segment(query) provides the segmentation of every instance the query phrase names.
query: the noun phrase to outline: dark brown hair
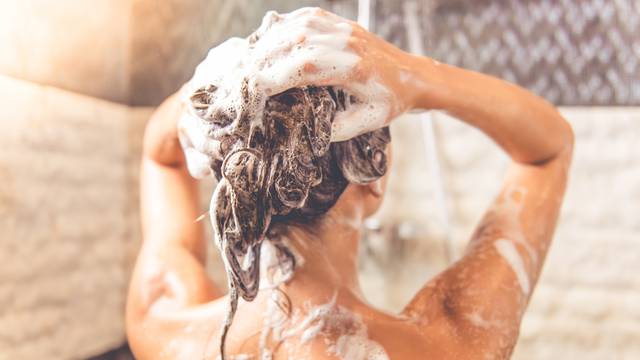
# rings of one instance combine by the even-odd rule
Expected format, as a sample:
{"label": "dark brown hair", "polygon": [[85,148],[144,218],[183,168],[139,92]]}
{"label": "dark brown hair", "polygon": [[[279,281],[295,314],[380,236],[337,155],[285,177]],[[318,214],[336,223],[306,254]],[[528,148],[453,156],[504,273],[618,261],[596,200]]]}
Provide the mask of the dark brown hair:
{"label": "dark brown hair", "polygon": [[[386,146],[390,140],[388,128],[379,129],[343,142],[330,143],[331,125],[336,113],[345,110],[345,104],[357,101],[343,91],[329,87],[313,87],[293,88],[266,100],[261,122],[256,122],[256,114],[247,111],[215,108],[216,88],[211,85],[195,90],[190,98],[192,111],[210,126],[209,136],[220,143],[220,153],[211,160],[212,168],[218,181],[211,203],[211,215],[216,243],[221,253],[228,277],[230,308],[222,330],[220,349],[223,360],[225,339],[237,307],[238,295],[247,301],[252,301],[258,293],[260,277],[260,258],[261,244],[265,239],[274,243],[279,260],[287,263],[293,271],[295,260],[288,248],[269,232],[273,226],[280,224],[312,222],[330,209],[336,202],[349,183],[366,183],[376,180],[386,172]],[[243,90],[248,86],[245,80]]]}

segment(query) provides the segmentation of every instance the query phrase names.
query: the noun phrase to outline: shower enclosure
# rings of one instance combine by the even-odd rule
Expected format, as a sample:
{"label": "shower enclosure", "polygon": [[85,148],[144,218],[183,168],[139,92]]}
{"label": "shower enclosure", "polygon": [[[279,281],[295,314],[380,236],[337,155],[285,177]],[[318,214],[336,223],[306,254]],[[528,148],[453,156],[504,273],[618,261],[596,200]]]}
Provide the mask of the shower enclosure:
{"label": "shower enclosure", "polygon": [[[553,102],[573,125],[577,140],[572,175],[559,225],[543,273],[526,314],[513,359],[640,359],[640,217],[640,157],[637,150],[640,132],[640,2],[632,0],[301,0],[127,0],[63,1],[31,0],[0,3],[0,154],[0,346],[0,359],[89,358],[121,346],[126,341],[122,316],[130,268],[139,243],[137,174],[145,122],[159,102],[188,79],[209,48],[232,36],[244,36],[257,26],[266,10],[286,12],[301,6],[320,6],[368,26],[370,30],[407,51],[424,54],[442,62],[492,74],[525,87]],[[392,125],[393,167],[382,211],[367,222],[361,249],[361,283],[369,302],[388,310],[400,309],[415,290],[461,255],[474,226],[497,190],[507,159],[494,144],[477,131],[442,113],[408,114]],[[224,277],[217,253],[211,249],[211,275],[223,285]],[[208,204],[212,184],[202,189],[203,204]],[[98,359],[115,359],[113,354]]]}

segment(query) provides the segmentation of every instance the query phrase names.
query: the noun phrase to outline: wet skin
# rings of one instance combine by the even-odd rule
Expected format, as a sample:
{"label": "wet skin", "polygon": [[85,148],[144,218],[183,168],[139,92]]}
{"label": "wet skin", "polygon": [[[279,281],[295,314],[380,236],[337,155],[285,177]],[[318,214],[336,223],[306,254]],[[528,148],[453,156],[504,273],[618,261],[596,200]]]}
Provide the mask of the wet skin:
{"label": "wet skin", "polygon": [[[367,59],[357,66],[350,81],[373,75],[393,93],[389,122],[398,114],[411,109],[436,109],[445,111],[482,131],[496,142],[510,157],[512,162],[501,191],[477,227],[462,258],[427,283],[399,314],[387,314],[372,307],[364,300],[358,284],[356,260],[360,226],[365,218],[375,212],[382,200],[386,177],[367,185],[349,185],[334,207],[327,213],[316,230],[291,227],[287,236],[290,245],[303,261],[290,281],[279,286],[280,291],[261,290],[256,300],[250,303],[241,301],[226,344],[228,358],[244,353],[257,360],[262,349],[272,350],[274,359],[351,359],[336,346],[358,334],[360,339],[381,346],[389,359],[508,359],[517,340],[521,320],[536,283],[552,238],[565,190],[573,146],[573,135],[570,127],[553,106],[525,90],[495,78],[407,54],[353,24],[350,42],[353,51]],[[160,106],[149,122],[145,135],[141,180],[141,203],[143,240],[130,286],[127,308],[127,333],[137,359],[217,359],[220,326],[227,309],[227,299],[206,275],[206,241],[202,222],[193,221],[202,214],[198,204],[197,182],[187,173],[184,155],[177,138],[176,124],[183,109],[176,95]],[[279,324],[281,329],[293,329],[318,306],[331,302],[335,295],[335,303],[322,318],[321,331],[313,336],[295,333],[279,342],[274,340],[273,312],[274,300],[283,305],[289,317]],[[347,21],[316,9],[307,9],[296,15],[324,21]]]}

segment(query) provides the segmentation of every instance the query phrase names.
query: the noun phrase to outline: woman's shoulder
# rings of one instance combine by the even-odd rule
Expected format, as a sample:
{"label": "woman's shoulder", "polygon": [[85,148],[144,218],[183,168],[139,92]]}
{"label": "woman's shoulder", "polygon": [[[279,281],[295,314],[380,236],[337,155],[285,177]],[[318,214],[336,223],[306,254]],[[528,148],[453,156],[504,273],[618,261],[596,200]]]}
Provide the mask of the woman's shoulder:
{"label": "woman's shoulder", "polygon": [[451,321],[442,308],[427,312],[428,316],[407,311],[397,314],[384,311],[367,305],[356,307],[354,310],[363,321],[363,326],[359,333],[361,338],[348,338],[353,342],[346,347],[354,347],[357,342],[367,344],[372,349],[383,349],[387,357],[370,357],[374,359],[422,359],[426,358],[443,359],[485,359],[487,354],[491,354],[496,359],[507,359],[512,348],[502,349],[497,342],[501,337],[500,329],[496,329],[495,337],[496,341],[489,341],[483,336],[475,336],[473,331],[467,331],[456,322]]}

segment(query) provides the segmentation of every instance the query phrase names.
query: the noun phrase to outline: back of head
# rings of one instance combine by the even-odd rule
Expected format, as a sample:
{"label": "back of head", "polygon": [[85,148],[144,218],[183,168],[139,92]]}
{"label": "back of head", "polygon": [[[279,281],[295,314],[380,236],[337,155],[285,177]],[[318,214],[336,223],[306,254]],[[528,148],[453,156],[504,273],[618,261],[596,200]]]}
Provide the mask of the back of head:
{"label": "back of head", "polygon": [[296,222],[309,224],[328,211],[335,203],[349,183],[366,183],[376,180],[386,172],[385,148],[390,139],[387,127],[365,134],[344,142],[330,143],[332,121],[336,113],[344,110],[347,93],[328,87],[306,87],[291,89],[268,99],[265,104],[262,120],[258,125],[253,119],[231,119],[232,110],[211,111],[207,106],[215,95],[215,90],[203,88],[196,91],[191,97],[191,107],[201,120],[211,126],[211,140],[218,142],[218,152],[211,157],[211,167],[218,181],[211,204],[212,220],[217,243],[222,253],[232,284],[245,300],[252,300],[258,291],[260,243],[266,239],[278,242],[277,238],[266,236],[271,228],[277,224]]}
{"label": "back of head", "polygon": [[[223,332],[222,346],[236,306],[238,294],[248,301],[254,300],[259,288],[261,243],[266,240],[274,243],[278,258],[293,270],[295,263],[290,251],[270,230],[279,224],[302,223],[310,224],[327,212],[336,202],[349,183],[366,183],[376,180],[386,172],[386,146],[390,140],[388,127],[364,134],[347,141],[331,143],[331,125],[337,111],[343,111],[350,100],[344,91],[328,87],[314,87],[294,88],[268,98],[259,114],[241,107],[221,107],[216,105],[216,86],[205,86],[194,91],[189,98],[188,105],[191,114],[200,121],[215,149],[208,157],[211,170],[219,181],[212,197],[210,212],[217,246],[221,252],[229,280],[231,307]],[[182,136],[183,146],[190,141]]]}

